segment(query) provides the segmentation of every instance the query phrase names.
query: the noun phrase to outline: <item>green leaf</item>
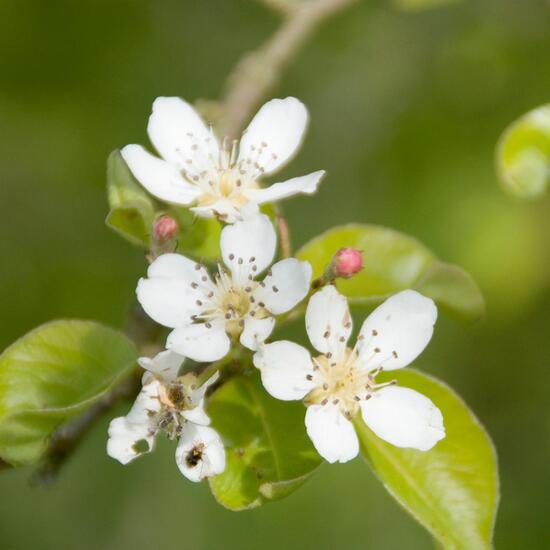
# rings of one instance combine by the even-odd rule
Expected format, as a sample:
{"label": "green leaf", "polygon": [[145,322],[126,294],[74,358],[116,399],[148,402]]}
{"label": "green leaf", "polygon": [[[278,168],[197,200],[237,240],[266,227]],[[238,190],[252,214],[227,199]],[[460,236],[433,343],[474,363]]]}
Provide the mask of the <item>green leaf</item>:
{"label": "green leaf", "polygon": [[219,245],[221,230],[221,226],[218,220],[214,218],[203,218],[195,216],[189,209],[174,207],[167,213],[175,218],[178,223],[179,230],[177,238],[177,252],[192,257],[197,260],[201,261],[213,261],[220,257],[220,250]]}
{"label": "green leaf", "polygon": [[0,458],[12,464],[17,465],[36,462],[44,451],[50,434],[64,421],[88,408],[133,368],[137,357],[137,352],[133,344],[121,333],[94,322],[61,320],[42,325],[15,342],[0,355]]}
{"label": "green leaf", "polygon": [[216,499],[227,508],[234,510],[250,509],[261,505],[267,501],[283,498],[301,486],[313,471],[319,466],[321,459],[314,449],[306,433],[304,421],[305,409],[302,403],[280,401],[269,396],[262,386],[258,375],[255,371],[251,376],[240,376],[231,380],[214,393],[210,401],[208,410],[214,426],[220,433],[226,446],[227,456],[226,471],[210,480],[210,487]]}
{"label": "green leaf", "polygon": [[390,295],[407,288],[415,289],[434,299],[438,305],[452,316],[467,322],[471,322],[479,318],[484,312],[484,302],[481,292],[471,276],[459,267],[439,261],[433,253],[419,241],[407,235],[394,230],[378,226],[363,224],[351,224],[333,228],[312,240],[301,248],[296,255],[299,259],[309,261],[313,268],[313,277],[321,276],[337,250],[343,247],[352,247],[363,251],[364,269],[350,279],[337,281],[338,289],[349,298],[351,304],[371,306],[381,302]]}
{"label": "green leaf", "polygon": [[405,11],[419,11],[436,8],[442,7],[454,4],[459,2],[462,0],[394,0],[393,2],[396,7]]}
{"label": "green leaf", "polygon": [[107,188],[110,211],[106,219],[106,224],[133,244],[139,245],[149,248],[151,241],[151,231],[155,216],[155,209],[153,201],[140,184],[136,182],[118,150],[112,152],[108,159],[107,176]]}
{"label": "green leaf", "polygon": [[397,379],[400,385],[412,388],[429,397],[442,412],[447,436],[432,449],[426,452],[395,447],[381,440],[369,429],[359,417],[355,421],[363,455],[388,490],[404,508],[408,511],[448,550],[485,550],[490,548],[499,496],[499,484],[496,453],[491,441],[481,424],[457,394],[447,386],[436,379],[411,369],[405,369],[386,374],[387,379]]}
{"label": "green leaf", "polygon": [[527,199],[540,197],[546,193],[550,185],[550,104],[530,111],[509,126],[500,138],[496,151],[496,158],[497,170],[501,185],[506,192],[514,196]]}

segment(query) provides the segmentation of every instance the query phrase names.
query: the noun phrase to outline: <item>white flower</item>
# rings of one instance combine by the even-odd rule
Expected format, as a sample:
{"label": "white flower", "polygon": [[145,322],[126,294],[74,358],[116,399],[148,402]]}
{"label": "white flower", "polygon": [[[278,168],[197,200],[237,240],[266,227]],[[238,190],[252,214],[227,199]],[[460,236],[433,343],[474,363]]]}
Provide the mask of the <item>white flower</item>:
{"label": "white flower", "polygon": [[271,100],[262,107],[250,123],[238,145],[235,140],[228,149],[225,140],[220,144],[210,128],[201,119],[191,105],[176,97],[160,97],[155,100],[148,126],[149,138],[163,159],[156,158],[139,145],[128,145],[120,152],[133,174],[150,193],[164,201],[185,205],[195,204],[194,212],[204,216],[217,215],[228,223],[240,218],[240,209],[249,202],[257,205],[282,199],[298,193],[313,194],[325,172],[320,171],[262,188],[258,185],[261,178],[274,173],[290,160],[301,144],[308,118],[306,109],[302,103],[293,97]]}
{"label": "white flower", "polygon": [[[178,372],[185,357],[171,351],[160,352],[155,358],[139,358],[140,365],[147,370],[143,377],[143,386],[127,416],[112,419],[108,432],[107,454],[123,464],[128,463],[142,454],[152,451],[158,431],[164,431],[172,438],[180,437],[176,453],[176,461],[182,473],[192,481],[199,481],[204,478],[223,472],[225,465],[225,451],[219,435],[211,428],[206,426],[211,422],[204,409],[204,398],[206,390],[219,378],[217,373],[208,379],[205,383],[197,387],[197,375],[189,374],[179,377]],[[182,453],[192,453],[192,459],[188,459],[182,467]]]}
{"label": "white flower", "polygon": [[360,409],[365,423],[381,438],[398,447],[408,447],[425,451],[433,447],[445,434],[441,412],[428,398],[411,389],[395,386],[391,383],[375,384],[375,377],[382,370],[394,370],[410,364],[425,348],[432,336],[437,310],[433,301],[412,290],[403,291],[389,298],[364,321],[354,349],[350,349],[347,344],[352,328],[352,322],[346,299],[332,286],[328,286],[314,295],[309,302],[306,314],[306,327],[311,344],[322,354],[312,359],[307,349],[288,341],[280,341],[262,346],[254,355],[254,364],[260,369],[263,385],[272,396],[284,400],[297,400],[305,398],[307,408],[305,421],[308,434],[317,450],[328,462],[345,462],[355,457],[359,450],[358,439],[351,421]]}
{"label": "white flower", "polygon": [[239,337],[242,344],[253,350],[270,335],[275,323],[273,316],[288,311],[307,295],[311,277],[311,267],[309,263],[290,258],[280,261],[271,267],[263,281],[259,282],[254,279],[272,263],[276,247],[276,233],[268,217],[264,215],[258,215],[223,228],[220,244],[223,260],[229,271],[220,266],[215,278],[211,279],[206,268],[182,255],[174,254],[163,254],[150,265],[147,278],[139,281],[137,289],[138,300],[148,315],[158,323],[173,329],[168,338],[167,347],[196,361],[215,361],[225,356],[230,349],[230,337]]}

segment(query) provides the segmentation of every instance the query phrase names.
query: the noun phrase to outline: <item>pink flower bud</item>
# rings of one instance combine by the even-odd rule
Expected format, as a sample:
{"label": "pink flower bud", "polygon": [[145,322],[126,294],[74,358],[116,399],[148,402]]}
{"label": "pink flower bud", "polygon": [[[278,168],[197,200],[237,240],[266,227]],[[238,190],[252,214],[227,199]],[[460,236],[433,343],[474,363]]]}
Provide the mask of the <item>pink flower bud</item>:
{"label": "pink flower bud", "polygon": [[176,221],[172,217],[165,215],[163,215],[156,220],[153,225],[153,234],[155,241],[160,242],[164,242],[168,241],[172,239],[176,236],[178,230],[178,226]]}
{"label": "pink flower bud", "polygon": [[346,278],[350,278],[361,270],[363,266],[362,252],[352,248],[342,248],[333,256],[332,267],[332,272],[335,277]]}

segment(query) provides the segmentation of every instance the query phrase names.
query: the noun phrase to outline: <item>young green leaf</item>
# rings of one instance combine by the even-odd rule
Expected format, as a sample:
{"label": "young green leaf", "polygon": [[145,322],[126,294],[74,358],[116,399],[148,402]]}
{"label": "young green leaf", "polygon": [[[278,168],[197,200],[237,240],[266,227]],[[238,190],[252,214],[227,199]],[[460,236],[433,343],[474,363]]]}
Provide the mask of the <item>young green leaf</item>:
{"label": "young green leaf", "polygon": [[15,342],[0,355],[0,458],[14,465],[18,465],[36,462],[41,457],[51,433],[65,420],[83,411],[95,402],[134,367],[137,356],[136,348],[123,334],[94,322],[61,320],[42,325]]}
{"label": "young green leaf", "polygon": [[110,211],[106,219],[106,224],[133,244],[149,247],[151,243],[151,231],[155,216],[154,202],[140,185],[136,182],[118,150],[112,152],[108,159],[107,176],[107,188]]}
{"label": "young green leaf", "polygon": [[211,489],[218,502],[232,510],[250,509],[261,505],[267,501],[282,498],[298,488],[320,464],[321,459],[314,449],[305,431],[304,420],[305,409],[302,403],[278,401],[267,394],[262,386],[258,376],[255,372],[252,376],[240,376],[233,379],[219,389],[211,398],[208,411],[226,446],[227,456],[226,471],[210,480]]}
{"label": "young green leaf", "polygon": [[548,190],[550,183],[550,105],[545,105],[529,112],[521,117],[509,126],[500,138],[496,152],[496,160],[498,175],[503,189],[511,195],[521,198],[534,198],[544,195]]}
{"label": "young green leaf", "polygon": [[221,226],[217,219],[213,218],[203,218],[195,216],[189,209],[175,206],[169,212],[178,223],[179,229],[177,240],[177,252],[200,261],[211,261],[220,257],[220,252],[219,243],[221,231]]}
{"label": "young green leaf", "polygon": [[442,412],[447,436],[428,452],[394,447],[379,438],[358,417],[355,423],[364,457],[388,490],[404,508],[412,514],[446,549],[465,550],[486,550],[490,548],[499,496],[499,486],[496,453],[487,433],[465,403],[446,385],[431,377],[411,369],[404,369],[385,376],[397,379],[400,385],[414,389],[430,398]]}
{"label": "young green leaf", "polygon": [[338,289],[349,298],[351,304],[374,305],[381,302],[390,295],[404,289],[415,289],[432,298],[452,316],[470,323],[479,318],[484,313],[484,302],[481,292],[471,276],[459,267],[439,261],[433,253],[419,241],[407,235],[394,230],[378,226],[363,224],[351,224],[333,228],[312,240],[301,248],[296,255],[299,259],[309,261],[313,268],[313,277],[321,276],[334,255],[340,248],[351,247],[362,251],[364,269],[349,279],[337,281]]}

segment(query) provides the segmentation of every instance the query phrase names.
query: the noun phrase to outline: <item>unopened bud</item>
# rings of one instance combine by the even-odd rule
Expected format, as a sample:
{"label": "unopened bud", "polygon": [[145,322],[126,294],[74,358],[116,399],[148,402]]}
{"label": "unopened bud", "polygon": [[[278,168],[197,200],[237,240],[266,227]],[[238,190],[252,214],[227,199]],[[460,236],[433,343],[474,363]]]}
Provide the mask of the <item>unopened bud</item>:
{"label": "unopened bud", "polygon": [[165,215],[163,215],[156,220],[153,225],[153,234],[155,241],[161,243],[169,241],[173,239],[176,235],[178,231],[178,226],[176,221],[172,217]]}
{"label": "unopened bud", "polygon": [[331,266],[331,270],[334,277],[345,278],[350,278],[361,270],[363,266],[362,252],[356,249],[350,248],[342,248],[334,255]]}

